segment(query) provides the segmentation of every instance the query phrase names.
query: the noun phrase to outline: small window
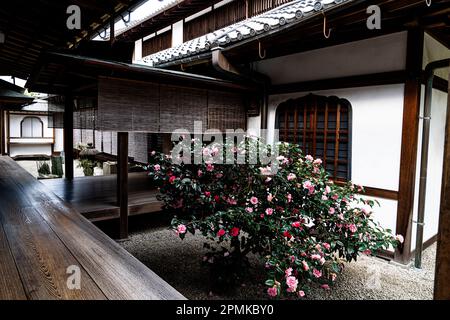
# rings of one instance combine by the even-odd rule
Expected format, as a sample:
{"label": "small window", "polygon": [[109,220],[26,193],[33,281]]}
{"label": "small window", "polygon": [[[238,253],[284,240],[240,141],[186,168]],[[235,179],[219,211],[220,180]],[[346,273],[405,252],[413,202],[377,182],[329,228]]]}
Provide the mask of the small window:
{"label": "small window", "polygon": [[347,100],[334,97],[324,97],[311,94],[301,98],[288,100],[279,105],[277,111],[276,126],[279,131],[279,135],[280,141],[298,144],[302,149],[305,155],[309,154],[323,160],[323,164],[327,171],[334,180],[339,181],[347,181],[351,180],[351,105]]}
{"label": "small window", "polygon": [[21,137],[26,138],[39,138],[43,137],[43,123],[41,119],[37,117],[26,117],[22,120],[21,125]]}

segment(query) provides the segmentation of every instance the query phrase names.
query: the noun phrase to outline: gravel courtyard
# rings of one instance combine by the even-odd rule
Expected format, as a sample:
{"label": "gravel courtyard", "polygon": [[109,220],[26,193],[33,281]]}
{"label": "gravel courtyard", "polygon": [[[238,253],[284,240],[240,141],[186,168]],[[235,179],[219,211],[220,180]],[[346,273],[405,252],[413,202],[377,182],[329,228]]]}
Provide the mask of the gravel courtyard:
{"label": "gravel courtyard", "polygon": [[[200,236],[188,235],[185,240],[179,239],[173,231],[167,230],[167,221],[153,221],[143,217],[137,217],[130,220],[130,238],[120,244],[127,250],[189,299],[267,299],[265,292],[263,267],[256,257],[251,257],[252,269],[248,279],[232,293],[219,295],[212,293],[209,284],[208,269],[201,265],[201,259],[204,252],[203,245],[204,239]],[[335,285],[331,290],[313,289],[308,299],[326,300],[337,299],[341,300],[350,299],[402,300],[417,299],[433,299],[433,294],[435,259],[435,244],[424,251],[423,270],[417,270],[411,267],[406,267],[387,262],[381,259],[363,256],[359,261],[348,264],[342,276],[338,277]]]}

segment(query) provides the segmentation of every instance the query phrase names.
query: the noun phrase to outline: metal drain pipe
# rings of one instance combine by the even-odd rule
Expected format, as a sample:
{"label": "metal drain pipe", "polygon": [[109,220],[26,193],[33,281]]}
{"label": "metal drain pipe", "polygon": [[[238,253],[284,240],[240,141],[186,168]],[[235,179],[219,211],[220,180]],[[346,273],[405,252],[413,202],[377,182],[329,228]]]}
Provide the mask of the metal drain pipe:
{"label": "metal drain pipe", "polygon": [[419,190],[418,209],[418,215],[416,223],[417,224],[415,256],[415,267],[420,269],[422,266],[423,238],[424,228],[425,208],[427,179],[428,157],[429,150],[430,130],[433,82],[435,70],[448,67],[450,64],[450,58],[429,63],[425,69],[426,83],[425,100],[423,116],[423,122],[421,158]]}

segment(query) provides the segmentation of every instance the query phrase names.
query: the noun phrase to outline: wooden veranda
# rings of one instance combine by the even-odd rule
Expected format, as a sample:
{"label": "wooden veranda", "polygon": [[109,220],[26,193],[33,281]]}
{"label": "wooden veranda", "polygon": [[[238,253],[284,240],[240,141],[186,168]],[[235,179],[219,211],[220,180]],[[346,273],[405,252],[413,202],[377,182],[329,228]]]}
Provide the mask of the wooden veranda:
{"label": "wooden veranda", "polygon": [[[0,299],[147,299],[183,299],[184,297],[86,219],[71,205],[61,199],[17,164],[10,157],[0,156],[0,274]],[[79,270],[80,280],[80,289],[68,286],[68,280],[72,270]]]}

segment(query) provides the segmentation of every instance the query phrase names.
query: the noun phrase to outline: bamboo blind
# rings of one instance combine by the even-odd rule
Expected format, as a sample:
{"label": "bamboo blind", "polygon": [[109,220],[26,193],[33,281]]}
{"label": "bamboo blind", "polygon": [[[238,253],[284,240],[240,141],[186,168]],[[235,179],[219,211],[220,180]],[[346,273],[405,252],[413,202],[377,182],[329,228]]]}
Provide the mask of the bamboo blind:
{"label": "bamboo blind", "polygon": [[277,127],[279,130],[280,140],[292,143],[299,144],[305,154],[309,154],[315,157],[321,158],[326,169],[333,178],[338,181],[343,181],[350,180],[351,176],[351,108],[350,103],[346,100],[333,97],[325,97],[313,95],[309,95],[304,97],[296,99],[292,99],[280,104],[277,110]]}

